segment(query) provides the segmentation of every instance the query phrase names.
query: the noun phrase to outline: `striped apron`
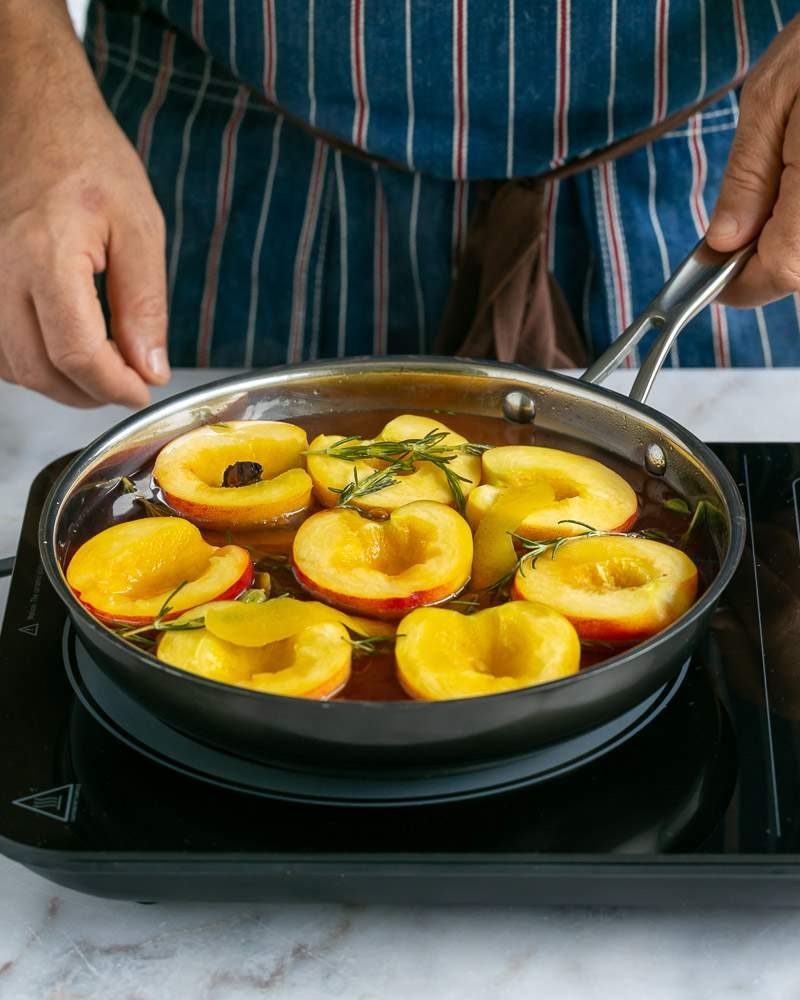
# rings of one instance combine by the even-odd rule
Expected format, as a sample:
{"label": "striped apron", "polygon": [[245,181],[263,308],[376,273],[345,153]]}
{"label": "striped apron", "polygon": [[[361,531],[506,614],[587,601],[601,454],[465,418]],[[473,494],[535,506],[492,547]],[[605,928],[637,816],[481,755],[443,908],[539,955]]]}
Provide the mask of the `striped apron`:
{"label": "striped apron", "polygon": [[[369,0],[92,0],[85,41],[102,93],[145,163],[166,219],[171,361],[176,365],[259,366],[341,355],[427,352],[432,350],[450,283],[463,245],[477,179],[534,175],[635,133],[741,76],[800,5],[796,0]],[[547,194],[547,254],[591,354],[599,353],[640,310],[707,226],[738,117],[737,96],[732,92],[666,135],[618,160],[549,186]],[[671,363],[691,366],[800,365],[799,304],[796,296],[756,310],[739,311],[715,305],[693,321],[672,352]],[[378,159],[353,157],[310,133],[302,122],[339,138]]]}

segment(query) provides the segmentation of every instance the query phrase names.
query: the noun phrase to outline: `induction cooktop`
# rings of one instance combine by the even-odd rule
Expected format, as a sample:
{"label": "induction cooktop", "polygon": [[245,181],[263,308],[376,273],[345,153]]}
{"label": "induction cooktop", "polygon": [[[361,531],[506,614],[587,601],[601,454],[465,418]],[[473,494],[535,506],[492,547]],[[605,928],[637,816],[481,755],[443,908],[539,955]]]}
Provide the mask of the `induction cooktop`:
{"label": "induction cooktop", "polygon": [[56,883],[99,895],[149,902],[170,899],[531,904],[798,904],[800,894],[800,444],[715,446],[739,484],[747,510],[749,537],[743,559],[701,646],[677,679],[623,719],[528,757],[492,762],[479,781],[442,769],[404,776],[372,774],[368,782],[242,760],[190,741],[143,711],[112,686],[82,647],[40,565],[35,534],[44,497],[67,459],[49,465],[32,484],[0,639],[0,851]]}

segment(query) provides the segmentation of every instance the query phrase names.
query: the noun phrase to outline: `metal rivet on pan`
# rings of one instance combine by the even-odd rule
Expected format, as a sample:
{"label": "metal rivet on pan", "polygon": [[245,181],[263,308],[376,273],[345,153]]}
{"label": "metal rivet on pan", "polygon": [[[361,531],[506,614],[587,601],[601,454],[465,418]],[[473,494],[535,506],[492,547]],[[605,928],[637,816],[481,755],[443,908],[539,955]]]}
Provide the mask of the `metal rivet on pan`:
{"label": "metal rivet on pan", "polygon": [[508,420],[519,423],[530,423],[534,421],[536,406],[534,399],[523,392],[515,390],[508,393],[503,400],[503,411],[504,415]]}
{"label": "metal rivet on pan", "polygon": [[667,460],[665,452],[660,445],[653,443],[646,446],[645,455],[645,466],[648,472],[656,476],[663,476],[667,468]]}

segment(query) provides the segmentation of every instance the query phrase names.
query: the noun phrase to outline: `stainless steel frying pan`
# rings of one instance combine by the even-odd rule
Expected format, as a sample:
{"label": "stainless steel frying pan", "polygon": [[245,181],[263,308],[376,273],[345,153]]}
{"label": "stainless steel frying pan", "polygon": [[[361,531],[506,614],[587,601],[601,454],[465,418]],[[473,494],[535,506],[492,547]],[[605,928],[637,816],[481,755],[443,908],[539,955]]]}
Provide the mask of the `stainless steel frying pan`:
{"label": "stainless steel frying pan", "polygon": [[[227,379],[177,396],[130,417],[92,443],[63,473],[46,502],[40,525],[40,551],[48,577],[67,608],[82,641],[110,678],[161,720],[201,741],[250,758],[363,764],[469,761],[526,751],[598,725],[635,706],[673,678],[689,656],[740,558],[744,541],[744,511],[736,485],[713,453],[688,431],[644,403],[672,343],[689,320],[719,294],[752,253],[752,246],[731,255],[720,255],[701,242],[642,315],[579,380],[511,365],[437,358],[350,359],[279,368]],[[556,682],[488,697],[442,702],[322,702],[276,696],[212,682],[168,666],[119,639],[85,610],[66,585],[63,567],[76,542],[113,521],[111,498],[120,478],[144,466],[172,438],[209,421],[256,418],[291,420],[343,410],[430,411],[434,409],[534,422],[536,428],[591,442],[661,478],[690,501],[709,499],[724,513],[713,530],[720,567],[715,579],[688,612],[664,632],[602,664]],[[596,384],[616,368],[650,326],[662,330],[626,398]]]}

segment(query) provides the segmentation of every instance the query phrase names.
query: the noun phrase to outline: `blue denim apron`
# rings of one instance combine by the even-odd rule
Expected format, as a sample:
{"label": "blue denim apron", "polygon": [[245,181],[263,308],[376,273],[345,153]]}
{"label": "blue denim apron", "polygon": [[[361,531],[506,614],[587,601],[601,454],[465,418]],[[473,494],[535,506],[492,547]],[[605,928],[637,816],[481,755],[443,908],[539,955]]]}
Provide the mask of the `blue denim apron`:
{"label": "blue denim apron", "polygon": [[[104,96],[146,165],[167,222],[171,361],[183,365],[267,365],[319,357],[430,351],[464,240],[477,179],[533,175],[646,128],[741,76],[800,5],[794,0],[358,0],[93,0],[85,42]],[[595,355],[632,319],[704,230],[715,199],[739,111],[734,91],[673,131],[630,155],[548,187],[548,258],[590,350]],[[741,311],[715,306],[693,321],[673,352],[673,365],[800,365],[797,296],[760,309]],[[298,119],[372,155],[405,166],[405,170],[347,155],[300,127]]]}

